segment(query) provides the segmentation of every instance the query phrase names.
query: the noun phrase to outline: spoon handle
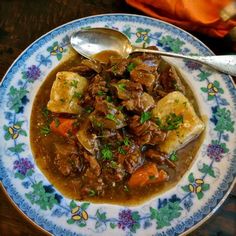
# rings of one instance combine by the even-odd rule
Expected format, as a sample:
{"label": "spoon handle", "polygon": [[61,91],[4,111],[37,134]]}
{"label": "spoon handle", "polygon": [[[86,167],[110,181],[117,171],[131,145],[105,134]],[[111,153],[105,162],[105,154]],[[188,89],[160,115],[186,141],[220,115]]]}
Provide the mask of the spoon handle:
{"label": "spoon handle", "polygon": [[148,49],[133,47],[133,49],[132,53],[137,52],[142,52],[159,54],[160,55],[170,57],[181,58],[191,60],[204,64],[213,68],[221,72],[225,73],[229,75],[236,76],[236,55],[231,55],[211,56],[189,56],[173,53],[160,51]]}

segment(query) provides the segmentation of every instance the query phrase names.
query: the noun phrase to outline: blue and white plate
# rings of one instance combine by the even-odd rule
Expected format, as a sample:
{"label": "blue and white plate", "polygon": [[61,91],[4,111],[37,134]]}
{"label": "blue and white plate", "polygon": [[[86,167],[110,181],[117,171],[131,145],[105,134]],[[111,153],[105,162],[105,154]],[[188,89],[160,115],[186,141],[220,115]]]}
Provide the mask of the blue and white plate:
{"label": "blue and white plate", "polygon": [[[0,87],[0,105],[1,109],[0,120],[1,133],[0,142],[0,179],[8,194],[20,210],[40,227],[55,235],[159,235],[177,235],[188,232],[198,226],[207,219],[224,200],[232,187],[236,171],[236,138],[235,134],[236,100],[236,90],[230,77],[210,70],[198,64],[177,59],[168,59],[171,63],[175,64],[181,71],[194,92],[199,104],[201,114],[207,118],[205,139],[191,167],[176,186],[142,205],[131,207],[73,201],[65,197],[54,188],[38,168],[35,163],[30,146],[29,133],[30,118],[33,100],[40,86],[48,74],[67,54],[69,50],[69,36],[76,30],[89,27],[107,27],[116,29],[126,34],[135,45],[155,45],[162,50],[186,54],[212,55],[213,54],[203,43],[184,31],[167,23],[143,16],[123,14],[109,14],[89,17],[73,21],[55,29],[40,38],[32,44],[20,55],[7,72]],[[74,212],[78,217],[72,217]]]}

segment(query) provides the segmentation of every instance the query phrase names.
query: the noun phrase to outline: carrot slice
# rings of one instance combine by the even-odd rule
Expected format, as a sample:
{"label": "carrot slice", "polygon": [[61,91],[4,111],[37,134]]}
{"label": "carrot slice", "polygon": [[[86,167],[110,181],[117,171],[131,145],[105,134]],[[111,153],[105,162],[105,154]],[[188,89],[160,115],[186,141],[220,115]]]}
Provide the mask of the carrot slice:
{"label": "carrot slice", "polygon": [[144,186],[148,184],[154,183],[158,183],[166,181],[168,178],[168,174],[163,170],[158,171],[156,164],[152,163],[148,163],[137,169],[132,175],[128,182],[128,185],[131,187],[140,187]]}
{"label": "carrot slice", "polygon": [[61,118],[57,118],[57,119],[52,121],[50,125],[50,128],[52,132],[56,133],[65,137],[69,136],[68,135],[68,132],[73,130],[73,124],[75,123],[76,119]]}

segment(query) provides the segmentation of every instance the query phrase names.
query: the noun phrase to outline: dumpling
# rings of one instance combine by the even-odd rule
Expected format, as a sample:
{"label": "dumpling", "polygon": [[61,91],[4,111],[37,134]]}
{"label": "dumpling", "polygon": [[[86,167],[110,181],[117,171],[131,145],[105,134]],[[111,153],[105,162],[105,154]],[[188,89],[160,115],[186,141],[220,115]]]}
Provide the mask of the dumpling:
{"label": "dumpling", "polygon": [[87,79],[83,77],[76,73],[72,72],[62,71],[64,72],[59,72],[56,74],[56,78],[52,86],[51,92],[50,95],[50,99],[47,105],[47,107],[50,111],[58,113],[63,113],[76,114],[80,113],[81,109],[81,108],[78,104],[78,100],[86,89],[88,85]]}
{"label": "dumpling", "polygon": [[196,114],[192,105],[189,101],[181,92],[176,91],[170,93],[160,100],[157,103],[155,107],[152,111],[153,118],[157,118],[161,123],[165,122],[167,117],[174,114],[177,116],[181,117],[182,121],[179,125],[177,129],[168,131],[167,136],[165,141],[159,145],[161,151],[168,153],[170,153],[181,148],[200,134],[204,130],[205,126],[201,120]]}

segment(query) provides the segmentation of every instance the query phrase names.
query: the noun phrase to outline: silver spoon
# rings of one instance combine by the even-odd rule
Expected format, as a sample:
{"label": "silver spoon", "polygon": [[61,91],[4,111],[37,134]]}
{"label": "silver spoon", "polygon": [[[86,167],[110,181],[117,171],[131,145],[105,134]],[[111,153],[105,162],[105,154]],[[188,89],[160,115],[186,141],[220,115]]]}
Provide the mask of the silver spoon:
{"label": "silver spoon", "polygon": [[126,58],[132,53],[137,52],[154,53],[165,56],[172,57],[187,59],[195,61],[204,64],[224,73],[231,75],[236,76],[236,55],[205,56],[189,56],[173,53],[153,50],[141,48],[138,48],[132,45],[128,38],[122,33],[116,30],[105,28],[90,28],[86,29],[80,30],[72,34],[70,41],[73,48],[80,54],[89,59],[93,58],[93,54],[94,55],[106,50],[111,50],[119,53],[122,57]]}

